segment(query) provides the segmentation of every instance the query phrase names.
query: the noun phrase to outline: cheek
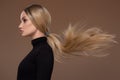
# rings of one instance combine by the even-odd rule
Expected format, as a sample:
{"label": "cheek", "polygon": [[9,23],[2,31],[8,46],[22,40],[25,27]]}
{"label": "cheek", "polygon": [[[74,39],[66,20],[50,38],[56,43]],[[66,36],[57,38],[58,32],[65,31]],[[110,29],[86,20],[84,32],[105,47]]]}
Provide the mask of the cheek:
{"label": "cheek", "polygon": [[31,35],[35,33],[37,29],[36,28],[34,25],[30,24],[26,24],[24,28],[24,33],[27,35]]}

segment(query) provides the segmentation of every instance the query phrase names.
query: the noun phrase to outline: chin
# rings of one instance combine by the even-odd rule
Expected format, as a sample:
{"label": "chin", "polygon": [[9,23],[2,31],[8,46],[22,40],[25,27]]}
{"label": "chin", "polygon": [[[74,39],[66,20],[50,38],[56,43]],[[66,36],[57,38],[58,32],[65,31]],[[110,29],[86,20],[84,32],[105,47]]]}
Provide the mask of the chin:
{"label": "chin", "polygon": [[29,35],[23,34],[20,35],[23,37],[27,37]]}
{"label": "chin", "polygon": [[30,37],[32,35],[28,34],[21,34],[22,37]]}

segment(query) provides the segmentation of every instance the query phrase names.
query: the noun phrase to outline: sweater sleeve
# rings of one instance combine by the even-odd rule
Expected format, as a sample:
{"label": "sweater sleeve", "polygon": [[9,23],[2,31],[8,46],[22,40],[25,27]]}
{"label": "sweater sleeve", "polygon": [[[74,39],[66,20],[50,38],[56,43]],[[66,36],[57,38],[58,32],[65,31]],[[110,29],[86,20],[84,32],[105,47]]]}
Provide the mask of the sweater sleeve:
{"label": "sweater sleeve", "polygon": [[37,72],[36,77],[37,77],[36,80],[52,80],[50,79],[51,77],[53,66],[53,58],[52,53],[48,50],[43,50],[39,51],[39,52],[36,58],[36,67],[37,65],[36,70],[36,74]]}

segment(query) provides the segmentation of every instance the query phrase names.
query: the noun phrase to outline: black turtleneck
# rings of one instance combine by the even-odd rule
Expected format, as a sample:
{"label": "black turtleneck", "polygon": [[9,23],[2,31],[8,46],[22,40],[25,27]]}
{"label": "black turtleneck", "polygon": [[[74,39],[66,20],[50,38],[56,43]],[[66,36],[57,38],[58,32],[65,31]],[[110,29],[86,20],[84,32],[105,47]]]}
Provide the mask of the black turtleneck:
{"label": "black turtleneck", "polygon": [[33,48],[24,58],[20,63],[18,67],[17,78],[17,80],[51,80],[52,70],[53,72],[54,58],[52,48],[48,45],[47,40],[47,38],[45,37],[41,37],[31,40],[31,45],[32,43]]}

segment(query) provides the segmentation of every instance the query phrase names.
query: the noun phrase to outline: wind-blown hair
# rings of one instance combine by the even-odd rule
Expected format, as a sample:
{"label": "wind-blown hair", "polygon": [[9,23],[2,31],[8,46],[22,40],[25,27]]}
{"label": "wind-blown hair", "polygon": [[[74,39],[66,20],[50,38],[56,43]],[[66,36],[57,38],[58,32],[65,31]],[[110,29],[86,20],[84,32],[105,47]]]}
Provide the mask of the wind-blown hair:
{"label": "wind-blown hair", "polygon": [[98,57],[102,56],[106,56],[107,54],[100,53],[100,51],[102,51],[112,46],[113,44],[114,43],[118,43],[114,40],[115,36],[116,35],[113,35],[103,32],[100,28],[94,27],[86,29],[85,30],[82,26],[80,29],[77,25],[72,25],[70,24],[67,29],[63,32],[62,36],[59,35],[55,33],[51,33],[49,27],[49,26],[51,23],[51,18],[50,14],[46,8],[40,5],[36,4],[32,4],[24,9],[24,10],[32,22],[35,26],[37,28],[43,33],[46,35],[47,39],[49,44],[53,50],[54,54],[54,57],[56,61],[61,62],[63,57],[80,56],[98,56]]}

